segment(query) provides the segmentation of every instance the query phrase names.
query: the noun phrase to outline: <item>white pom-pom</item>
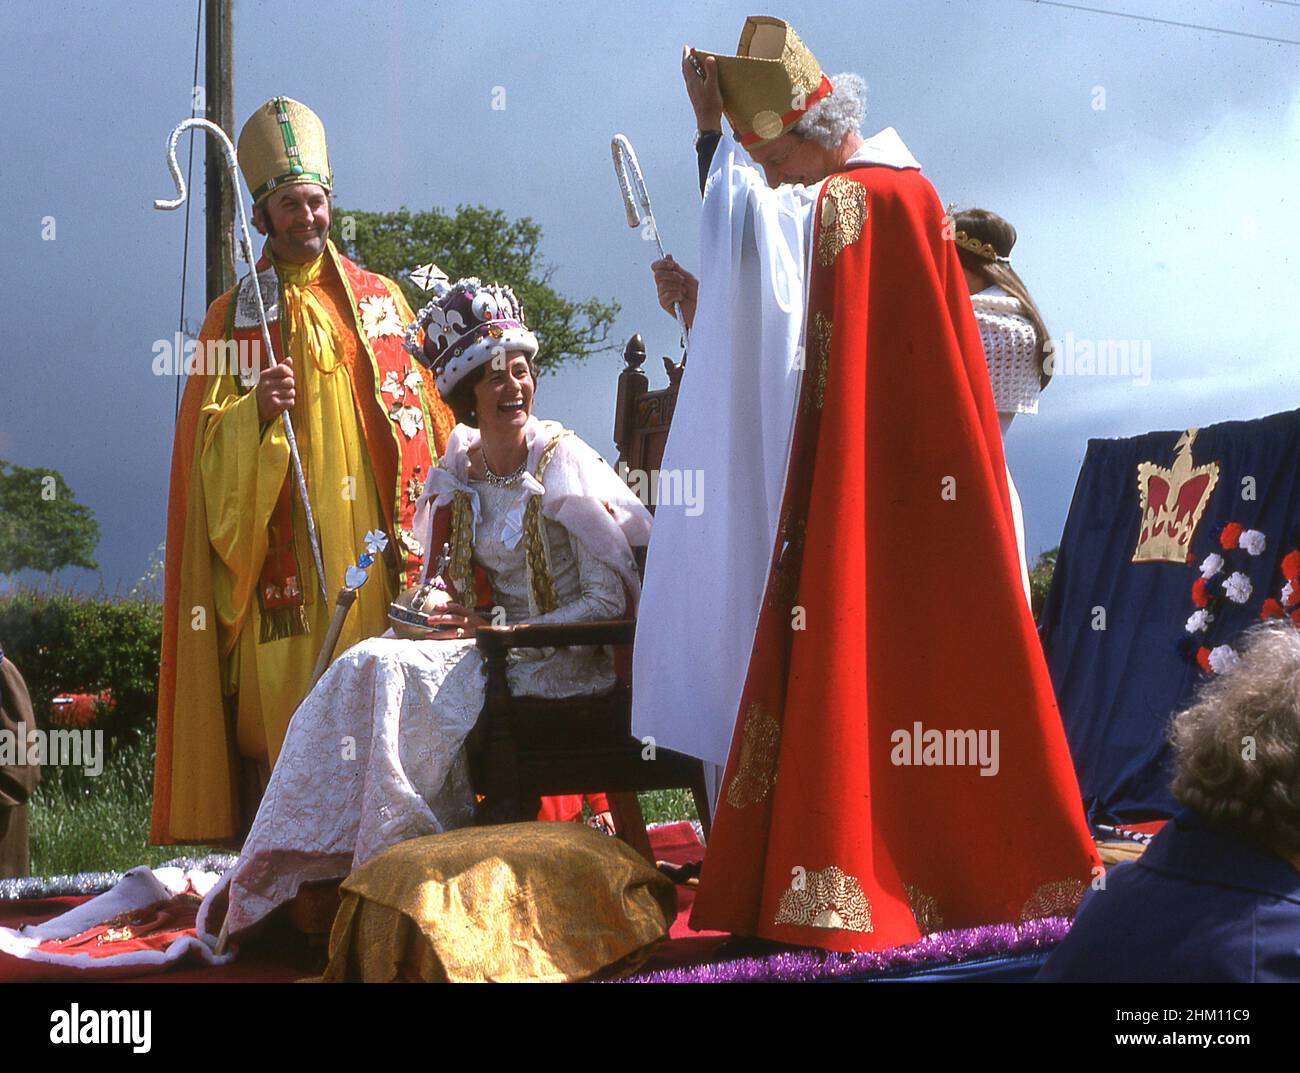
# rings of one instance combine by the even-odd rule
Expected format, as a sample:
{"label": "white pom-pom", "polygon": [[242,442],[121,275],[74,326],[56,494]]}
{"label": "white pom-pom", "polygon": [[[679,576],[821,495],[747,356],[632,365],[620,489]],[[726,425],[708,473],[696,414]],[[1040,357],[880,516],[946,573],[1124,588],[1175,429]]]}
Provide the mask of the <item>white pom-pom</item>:
{"label": "white pom-pom", "polygon": [[1226,674],[1235,668],[1240,663],[1240,658],[1234,649],[1228,645],[1222,645],[1211,650],[1208,656],[1208,661],[1215,674]]}
{"label": "white pom-pom", "polygon": [[1251,529],[1243,532],[1239,539],[1239,546],[1243,548],[1252,556],[1259,556],[1266,548],[1266,537],[1263,532]]}
{"label": "white pom-pom", "polygon": [[1206,609],[1197,609],[1188,619],[1185,625],[1186,632],[1191,633],[1195,633],[1207,629],[1213,618]]}
{"label": "white pom-pom", "polygon": [[1227,578],[1224,584],[1225,596],[1234,603],[1243,604],[1250,598],[1253,588],[1249,579],[1246,575],[1240,572],[1235,572]]}
{"label": "white pom-pom", "polygon": [[1292,582],[1288,581],[1283,587],[1280,594],[1281,601],[1284,605],[1288,605],[1292,602],[1295,591]]}
{"label": "white pom-pom", "polygon": [[1206,579],[1212,578],[1222,570],[1224,563],[1222,556],[1216,553],[1212,553],[1205,558],[1202,563],[1200,569],[1201,576]]}

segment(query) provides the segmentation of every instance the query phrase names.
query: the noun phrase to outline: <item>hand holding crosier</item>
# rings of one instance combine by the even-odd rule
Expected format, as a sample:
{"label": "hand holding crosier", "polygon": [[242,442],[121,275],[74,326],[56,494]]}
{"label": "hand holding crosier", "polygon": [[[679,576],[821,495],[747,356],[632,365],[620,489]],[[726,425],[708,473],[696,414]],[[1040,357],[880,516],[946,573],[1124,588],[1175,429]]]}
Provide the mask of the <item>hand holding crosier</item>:
{"label": "hand holding crosier", "polygon": [[689,331],[693,323],[697,303],[699,280],[676,263],[672,255],[652,263],[651,268],[654,274],[659,304],[671,316],[675,316],[674,303],[680,303],[685,323]]}
{"label": "hand holding crosier", "polygon": [[293,407],[295,399],[295,386],[291,359],[287,360],[261,371],[255,391],[260,422],[265,423],[277,418],[280,413]]}

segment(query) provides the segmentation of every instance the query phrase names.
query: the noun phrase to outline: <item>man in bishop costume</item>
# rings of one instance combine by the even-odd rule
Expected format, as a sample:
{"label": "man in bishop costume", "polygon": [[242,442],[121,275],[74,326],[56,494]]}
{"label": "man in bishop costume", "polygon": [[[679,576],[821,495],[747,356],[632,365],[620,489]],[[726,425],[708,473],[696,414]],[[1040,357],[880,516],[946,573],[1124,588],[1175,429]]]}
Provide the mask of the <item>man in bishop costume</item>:
{"label": "man in bishop costume", "polygon": [[[387,533],[389,544],[347,618],[336,651],[384,631],[389,601],[418,578],[423,550],[414,532],[414,506],[455,422],[428,376],[403,348],[403,330],[414,316],[396,283],[353,264],[330,241],[332,173],[322,121],[309,107],[288,97],[275,97],[254,111],[238,138],[238,161],[254,203],[253,222],[268,240],[256,270],[210,306],[199,336],[203,364],[188,377],[176,427],[169,498],[152,843],[236,841],[246,832],[282,744],[290,717],[307,690],[332,611],[320,590],[336,593],[372,531]],[[318,532],[325,577],[317,576],[280,414],[289,411]],[[275,354],[263,356],[256,290],[260,288]]]}
{"label": "man in bishop costume", "polygon": [[[1072,913],[1098,866],[1045,664],[1022,589],[1000,436],[981,343],[954,243],[935,192],[892,127],[864,141],[858,132],[862,81],[852,74],[829,79],[792,29],[779,19],[748,18],[735,57],[687,52],[682,69],[696,114],[704,194],[698,311],[663,468],[703,473],[703,512],[660,503],[650,548],[635,651],[634,732],[724,767],[693,926],[844,951],[894,947],[936,930]],[[977,760],[981,739],[997,759]],[[735,136],[720,132],[724,109]]]}

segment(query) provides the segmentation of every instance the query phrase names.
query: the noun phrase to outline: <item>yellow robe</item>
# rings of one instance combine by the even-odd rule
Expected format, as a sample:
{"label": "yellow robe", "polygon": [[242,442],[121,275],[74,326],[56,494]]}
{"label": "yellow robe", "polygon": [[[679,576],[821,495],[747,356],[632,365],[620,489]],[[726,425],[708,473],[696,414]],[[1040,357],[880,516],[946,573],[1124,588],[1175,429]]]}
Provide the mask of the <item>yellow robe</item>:
{"label": "yellow robe", "polygon": [[[294,368],[295,404],[290,412],[319,536],[329,602],[322,600],[299,496],[292,490],[294,540],[310,632],[259,644],[261,612],[256,590],[267,547],[267,525],[289,468],[289,446],[279,418],[260,426],[255,391],[240,393],[233,375],[211,376],[187,386],[203,393],[194,401],[192,464],[181,457],[189,445],[178,426],[171,495],[178,497],[178,466],[187,466],[187,506],[182,533],[172,533],[180,518],[169,522],[169,568],[175,540],[188,548],[208,547],[208,556],[187,554],[179,577],[170,578],[164,628],[178,639],[171,668],[165,666],[159,692],[174,691],[173,723],[188,722],[158,743],[170,755],[166,801],[160,809],[161,780],[156,778],[152,842],[226,841],[237,837],[241,823],[235,754],[268,770],[278,755],[292,713],[306,691],[345,571],[363,550],[366,531],[387,528],[356,398],[374,397],[373,369],[358,336],[345,285],[326,254],[308,266],[276,265],[283,285],[282,315],[287,355]],[[335,649],[335,654],[386,629],[386,610],[400,583],[381,559],[371,568]],[[426,391],[434,428],[424,429],[436,459],[452,420],[432,388]],[[213,302],[200,334],[200,346],[225,338],[228,304],[232,295]],[[400,290],[385,279],[403,324],[415,319]]]}
{"label": "yellow robe", "polygon": [[[300,566],[310,632],[259,645],[261,611],[255,591],[267,545],[267,526],[289,467],[289,446],[278,418],[259,432],[256,393],[238,394],[233,377],[212,378],[204,399],[205,435],[201,451],[201,472],[211,546],[223,568],[213,571],[214,602],[222,637],[223,693],[237,696],[237,743],[239,755],[274,765],[293,710],[305,694],[345,571],[364,549],[364,534],[386,526],[351,386],[340,327],[330,315],[331,296],[322,280],[326,254],[308,266],[278,265],[284,292],[287,352],[294,369],[296,403],[291,418],[314,512],[331,604],[322,601],[300,499],[293,494],[295,552]],[[345,622],[337,652],[385,630],[387,606],[395,594],[395,580],[386,569],[373,569]],[[414,319],[404,301],[398,301],[404,324]]]}

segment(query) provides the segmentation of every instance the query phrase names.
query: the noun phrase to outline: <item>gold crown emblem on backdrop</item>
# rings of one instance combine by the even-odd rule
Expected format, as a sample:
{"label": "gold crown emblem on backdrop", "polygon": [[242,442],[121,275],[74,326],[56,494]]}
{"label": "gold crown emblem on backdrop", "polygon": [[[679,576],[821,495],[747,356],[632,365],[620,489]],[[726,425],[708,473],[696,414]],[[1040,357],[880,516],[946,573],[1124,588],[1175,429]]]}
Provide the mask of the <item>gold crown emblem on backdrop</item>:
{"label": "gold crown emblem on backdrop", "polygon": [[1193,428],[1182,433],[1175,445],[1176,456],[1172,466],[1167,468],[1150,461],[1137,464],[1140,518],[1139,538],[1132,558],[1133,562],[1170,562],[1182,564],[1189,561],[1191,541],[1219,478],[1219,465],[1215,462],[1199,465],[1193,463],[1192,448],[1199,429]]}

